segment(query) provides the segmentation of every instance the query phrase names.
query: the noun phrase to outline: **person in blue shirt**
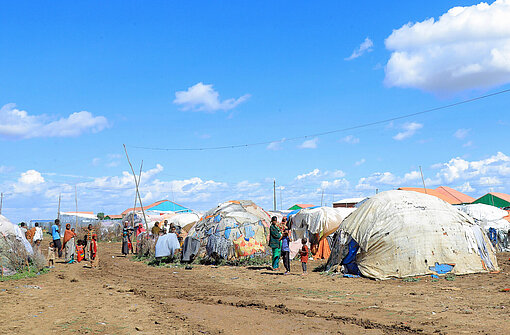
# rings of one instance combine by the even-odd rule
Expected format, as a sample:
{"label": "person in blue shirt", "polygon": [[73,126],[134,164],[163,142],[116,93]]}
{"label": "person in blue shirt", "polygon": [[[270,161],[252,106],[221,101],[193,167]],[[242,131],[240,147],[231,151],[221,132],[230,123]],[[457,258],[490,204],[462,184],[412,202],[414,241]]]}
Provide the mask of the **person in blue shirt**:
{"label": "person in blue shirt", "polygon": [[289,230],[285,229],[282,235],[281,240],[281,252],[285,269],[286,269],[285,275],[291,274],[290,273],[290,243]]}
{"label": "person in blue shirt", "polygon": [[51,227],[51,234],[52,236],[55,249],[58,251],[58,257],[61,258],[62,256],[62,245],[60,237],[60,230],[59,232],[60,226],[60,220],[56,218],[54,223]]}

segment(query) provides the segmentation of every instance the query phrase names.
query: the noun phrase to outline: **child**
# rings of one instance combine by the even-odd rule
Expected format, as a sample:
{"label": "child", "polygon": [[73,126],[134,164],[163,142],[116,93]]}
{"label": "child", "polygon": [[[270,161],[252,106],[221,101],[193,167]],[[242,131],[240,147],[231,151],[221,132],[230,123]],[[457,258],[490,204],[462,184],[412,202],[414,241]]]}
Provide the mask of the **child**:
{"label": "child", "polygon": [[55,246],[53,242],[50,242],[48,250],[47,260],[48,262],[48,267],[50,268],[54,268],[54,263],[56,256],[55,254],[56,250]]}
{"label": "child", "polygon": [[84,244],[80,239],[77,243],[76,252],[77,257],[77,261],[80,262],[83,260],[85,255],[84,248],[83,244]]}
{"label": "child", "polygon": [[300,249],[301,263],[302,263],[303,275],[306,275],[307,271],[307,266],[309,250],[306,244],[308,239],[304,238],[302,240],[302,248]]}
{"label": "child", "polygon": [[91,268],[93,268],[97,267],[98,263],[97,246],[97,235],[94,233],[92,236],[92,238],[90,246],[91,250],[90,249],[91,264]]}
{"label": "child", "polygon": [[285,269],[286,269],[284,275],[289,275],[290,273],[290,245],[289,230],[285,229],[280,239],[281,241],[281,252]]}

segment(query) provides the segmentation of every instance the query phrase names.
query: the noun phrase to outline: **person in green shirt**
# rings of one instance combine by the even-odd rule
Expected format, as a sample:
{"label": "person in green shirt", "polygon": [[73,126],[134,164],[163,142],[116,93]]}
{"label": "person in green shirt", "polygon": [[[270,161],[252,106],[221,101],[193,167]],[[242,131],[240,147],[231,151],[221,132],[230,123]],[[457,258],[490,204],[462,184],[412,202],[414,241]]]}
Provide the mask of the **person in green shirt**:
{"label": "person in green shirt", "polygon": [[281,242],[280,240],[281,236],[281,232],[278,226],[277,225],[277,217],[273,216],[271,220],[270,232],[269,247],[272,248],[272,269],[276,271],[279,267],[279,263],[281,252]]}

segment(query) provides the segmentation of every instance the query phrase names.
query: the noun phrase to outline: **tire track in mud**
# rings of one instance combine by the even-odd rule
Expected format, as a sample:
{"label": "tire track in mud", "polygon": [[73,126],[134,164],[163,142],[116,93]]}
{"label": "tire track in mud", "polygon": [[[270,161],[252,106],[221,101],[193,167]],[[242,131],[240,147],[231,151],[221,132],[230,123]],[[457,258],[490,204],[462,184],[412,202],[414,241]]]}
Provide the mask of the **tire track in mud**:
{"label": "tire track in mud", "polygon": [[[110,257],[107,262],[103,263],[101,277],[114,277],[127,283],[124,284],[129,291],[150,301],[160,311],[168,316],[174,321],[191,333],[216,334],[224,333],[223,329],[216,329],[198,324],[179,312],[178,307],[164,300],[176,299],[194,304],[201,304],[209,306],[220,305],[241,309],[262,310],[277,314],[310,318],[335,322],[341,325],[347,325],[355,327],[362,333],[367,330],[378,330],[385,334],[428,334],[423,329],[411,327],[403,323],[389,324],[380,323],[369,319],[335,314],[322,314],[310,309],[306,310],[288,308],[283,304],[269,305],[263,302],[255,300],[235,300],[235,296],[246,295],[246,293],[232,288],[222,289],[220,285],[208,283],[201,278],[193,278],[192,280],[183,282],[182,279],[175,282],[175,291],[169,291],[167,286],[155,284],[164,281],[165,277],[169,277],[169,269],[163,268],[149,268],[146,264],[133,262],[127,259],[118,258],[113,263]],[[215,298],[194,293],[197,292],[212,292],[216,296],[226,296],[222,299]],[[128,274],[123,271],[124,267],[135,268]],[[436,330],[433,334],[442,334],[441,330]],[[138,284],[133,288],[133,282]],[[227,301],[232,297],[234,301]],[[192,287],[193,291],[188,290]]]}

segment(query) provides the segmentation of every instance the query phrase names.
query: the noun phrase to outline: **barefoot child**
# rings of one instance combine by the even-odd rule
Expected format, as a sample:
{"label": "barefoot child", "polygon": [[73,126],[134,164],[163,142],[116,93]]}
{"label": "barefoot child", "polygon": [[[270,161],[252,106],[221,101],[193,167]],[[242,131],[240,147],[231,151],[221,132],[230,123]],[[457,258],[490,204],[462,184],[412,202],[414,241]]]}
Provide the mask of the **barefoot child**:
{"label": "barefoot child", "polygon": [[50,242],[48,250],[47,260],[48,262],[48,267],[50,268],[54,268],[54,263],[56,256],[55,254],[56,250],[55,246],[53,242]]}
{"label": "barefoot child", "polygon": [[98,263],[97,246],[97,236],[98,235],[94,234],[92,235],[92,239],[90,247],[91,248],[90,252],[91,260],[91,268],[93,268],[97,267]]}
{"label": "barefoot child", "polygon": [[306,275],[307,271],[307,266],[309,250],[306,244],[308,239],[304,238],[302,240],[302,248],[300,249],[301,263],[302,263],[303,275]]}

